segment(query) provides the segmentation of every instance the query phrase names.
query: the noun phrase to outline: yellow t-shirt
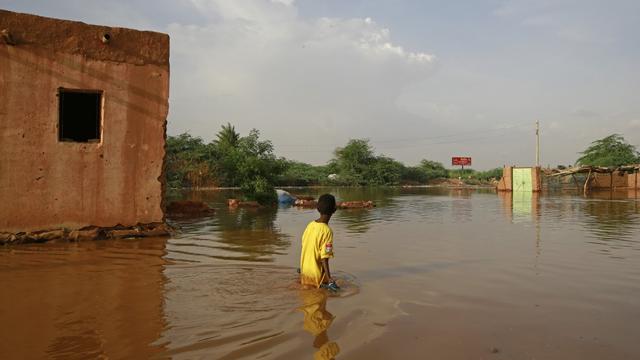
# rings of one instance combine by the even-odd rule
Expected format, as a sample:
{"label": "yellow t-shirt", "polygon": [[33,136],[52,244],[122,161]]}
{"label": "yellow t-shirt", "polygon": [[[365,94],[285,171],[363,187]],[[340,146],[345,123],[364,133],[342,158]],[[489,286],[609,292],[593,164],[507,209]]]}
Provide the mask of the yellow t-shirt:
{"label": "yellow t-shirt", "polygon": [[322,283],[326,275],[322,267],[321,259],[329,258],[333,258],[333,232],[327,224],[314,221],[309,223],[304,232],[302,238],[302,248],[300,262],[301,283],[304,285],[312,285],[319,287]]}

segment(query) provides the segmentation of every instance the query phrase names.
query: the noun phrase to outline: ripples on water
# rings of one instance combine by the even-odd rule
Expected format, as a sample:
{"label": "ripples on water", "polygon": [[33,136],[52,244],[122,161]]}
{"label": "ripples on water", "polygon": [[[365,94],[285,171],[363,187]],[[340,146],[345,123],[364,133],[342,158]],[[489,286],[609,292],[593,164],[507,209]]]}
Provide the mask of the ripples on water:
{"label": "ripples on water", "polygon": [[[217,358],[324,359],[335,358],[424,358],[425,354],[438,358],[476,358],[502,356],[506,358],[640,358],[634,335],[640,331],[640,325],[627,319],[640,319],[640,203],[633,194],[598,194],[585,198],[570,195],[500,194],[486,190],[400,189],[299,189],[298,194],[317,194],[330,190],[341,200],[374,200],[378,206],[373,209],[340,210],[331,222],[336,238],[336,256],[331,266],[344,288],[342,296],[328,297],[324,291],[304,290],[298,287],[296,270],[300,250],[299,237],[306,224],[317,216],[315,211],[295,208],[227,210],[225,201],[233,192],[191,192],[177,196],[206,201],[218,210],[214,216],[174,222],[181,230],[173,238],[16,246],[0,250],[0,278],[4,296],[0,297],[1,358]],[[500,355],[490,355],[492,346],[500,349]]]}

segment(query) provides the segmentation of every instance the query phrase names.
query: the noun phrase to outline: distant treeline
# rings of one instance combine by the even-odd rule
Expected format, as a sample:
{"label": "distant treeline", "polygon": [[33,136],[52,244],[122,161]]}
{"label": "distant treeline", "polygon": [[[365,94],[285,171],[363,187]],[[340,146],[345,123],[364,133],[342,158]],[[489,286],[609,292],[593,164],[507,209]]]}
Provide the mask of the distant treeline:
{"label": "distant treeline", "polygon": [[501,168],[479,173],[472,170],[447,170],[441,163],[424,159],[417,166],[408,166],[389,157],[377,155],[367,139],[352,139],[345,146],[335,149],[333,158],[326,165],[316,166],[275,156],[272,141],[260,139],[258,130],[251,130],[247,136],[241,136],[231,124],[226,124],[218,133],[213,141],[206,143],[200,138],[185,133],[167,138],[167,168],[166,174],[169,187],[176,188],[203,187],[240,187],[247,198],[265,203],[275,201],[274,186],[302,186],[325,185],[364,186],[410,184],[426,184],[435,179],[454,177],[479,182],[501,177]]}

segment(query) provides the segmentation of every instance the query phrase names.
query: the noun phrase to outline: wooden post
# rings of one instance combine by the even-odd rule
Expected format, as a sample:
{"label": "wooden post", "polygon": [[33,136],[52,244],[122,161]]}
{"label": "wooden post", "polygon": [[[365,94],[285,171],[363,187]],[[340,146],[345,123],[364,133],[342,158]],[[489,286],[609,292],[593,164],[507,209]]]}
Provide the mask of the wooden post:
{"label": "wooden post", "polygon": [[536,145],[536,167],[539,167],[540,165],[540,146],[539,127],[539,121],[536,121]]}
{"label": "wooden post", "polygon": [[590,179],[590,178],[592,170],[593,169],[589,169],[589,172],[584,184],[583,193],[585,196],[587,193],[588,184]]}

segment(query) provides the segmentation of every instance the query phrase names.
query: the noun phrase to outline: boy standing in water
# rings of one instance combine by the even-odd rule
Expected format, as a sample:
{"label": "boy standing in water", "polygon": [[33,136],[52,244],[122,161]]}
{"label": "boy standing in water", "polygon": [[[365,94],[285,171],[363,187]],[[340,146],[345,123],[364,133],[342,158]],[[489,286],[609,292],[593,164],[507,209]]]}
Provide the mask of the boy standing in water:
{"label": "boy standing in water", "polygon": [[318,199],[317,209],[320,213],[320,218],[308,224],[302,236],[302,248],[300,260],[300,264],[301,284],[326,288],[335,293],[339,288],[331,276],[329,265],[329,259],[333,257],[333,234],[332,230],[328,225],[332,215],[336,210],[336,204],[335,197],[329,194],[324,194]]}

